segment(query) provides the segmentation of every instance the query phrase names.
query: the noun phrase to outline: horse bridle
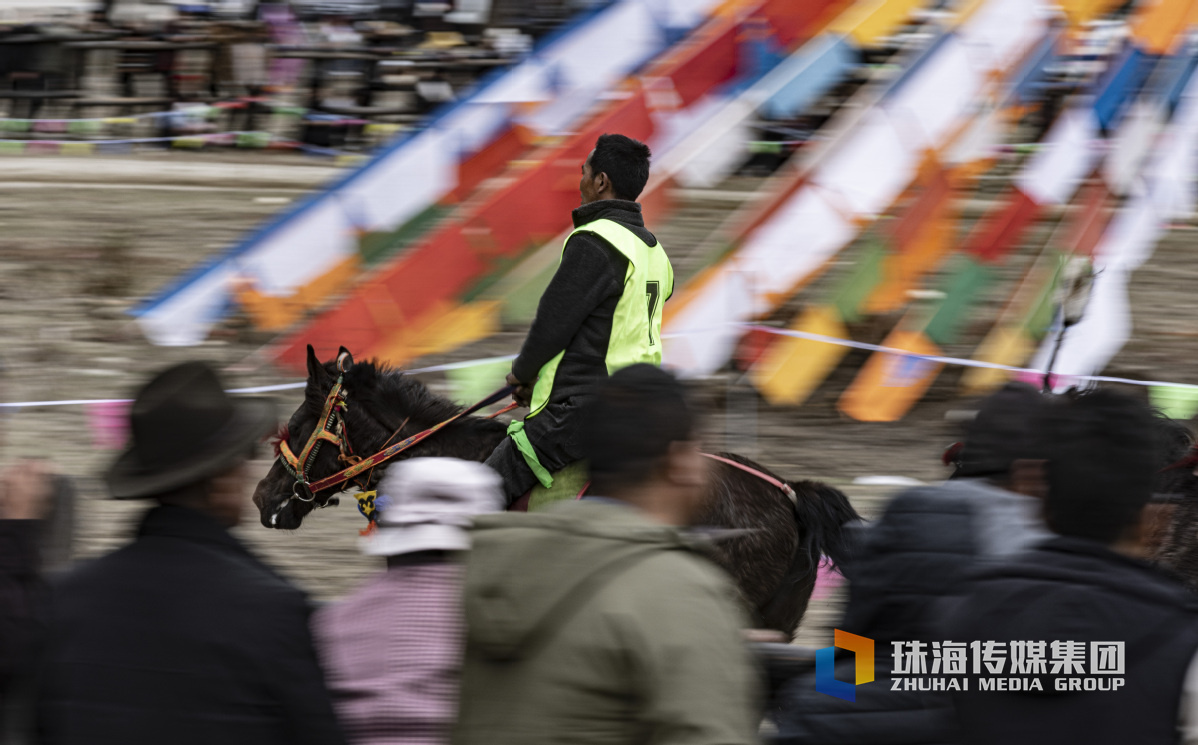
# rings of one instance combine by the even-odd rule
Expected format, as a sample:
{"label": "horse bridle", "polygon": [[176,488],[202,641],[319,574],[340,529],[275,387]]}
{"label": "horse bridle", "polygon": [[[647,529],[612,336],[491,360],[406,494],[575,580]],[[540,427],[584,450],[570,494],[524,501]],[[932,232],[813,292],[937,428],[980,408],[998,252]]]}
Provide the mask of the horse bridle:
{"label": "horse bridle", "polygon": [[[339,448],[339,461],[350,463],[361,460],[354,455],[349,439],[344,413],[349,407],[344,386],[345,363],[349,356],[343,352],[336,360],[338,377],[326,398],[316,427],[297,456],[285,440],[280,440],[278,461],[295,480],[292,491],[292,497],[302,502],[313,502],[316,496],[309,479],[310,470],[324,442],[331,442]],[[360,488],[365,489],[367,485],[357,482]],[[301,486],[308,498],[300,494]]]}
{"label": "horse bridle", "polygon": [[[280,440],[278,461],[295,480],[292,491],[293,498],[306,503],[314,502],[316,493],[340,485],[339,493],[348,487],[341,485],[353,482],[363,493],[368,491],[370,479],[374,469],[456,421],[511,395],[515,388],[509,385],[445,420],[393,444],[387,444],[402,431],[409,419],[405,420],[379,451],[365,457],[355,455],[349,441],[347,425],[344,414],[348,409],[344,378],[350,356],[344,351],[336,360],[338,377],[326,398],[317,426],[297,456],[285,440]],[[313,482],[309,479],[310,470],[323,442],[331,442],[339,446],[339,461],[350,465],[335,473]],[[514,403],[488,416],[492,418],[508,412],[518,406]],[[308,497],[300,496],[301,486]],[[325,502],[317,507],[329,506],[330,501]],[[281,507],[275,513],[276,518]]]}

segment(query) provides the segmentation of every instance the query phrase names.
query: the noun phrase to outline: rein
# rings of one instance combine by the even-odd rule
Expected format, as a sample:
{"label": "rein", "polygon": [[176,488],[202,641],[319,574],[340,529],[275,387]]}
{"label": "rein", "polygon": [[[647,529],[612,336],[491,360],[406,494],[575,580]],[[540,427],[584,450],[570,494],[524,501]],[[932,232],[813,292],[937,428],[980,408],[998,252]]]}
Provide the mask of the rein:
{"label": "rein", "polygon": [[[349,442],[344,412],[348,410],[344,381],[346,353],[337,358],[338,377],[326,398],[318,424],[297,457],[286,441],[280,441],[278,460],[295,479],[292,496],[300,501],[313,502],[317,493],[346,483],[384,463],[421,442],[445,427],[507,397],[515,390],[514,386],[505,386],[448,419],[392,445],[387,446],[368,457],[356,457]],[[331,475],[313,482],[307,476],[323,442],[330,442],[338,446],[341,461],[351,465]],[[750,466],[713,454],[701,453],[706,457],[745,472],[779,489],[797,506],[797,496],[789,484]],[[356,482],[361,492],[358,496],[359,511],[373,522],[375,491],[368,491],[370,474],[364,483]],[[487,417],[492,418],[517,408],[514,402]],[[589,481],[575,498],[581,498],[590,486]],[[405,420],[387,442],[401,431],[409,420]],[[307,492],[307,498],[300,495],[300,486]]]}
{"label": "rein", "polygon": [[797,506],[797,497],[793,489],[786,483],[757,469],[721,456],[705,453],[701,453],[705,457],[720,462],[733,467],[750,474],[780,489],[790,500],[793,504]]}
{"label": "rein", "polygon": [[[344,414],[348,407],[344,385],[345,363],[347,355],[343,354],[337,358],[338,377],[327,396],[317,425],[297,457],[286,441],[280,442],[278,459],[295,479],[292,496],[300,501],[313,502],[318,492],[343,484],[393,458],[400,453],[414,446],[450,424],[506,397],[514,391],[514,386],[506,386],[448,419],[364,458],[355,455],[348,440]],[[330,442],[338,446],[341,455],[340,460],[352,464],[331,475],[313,482],[307,477],[323,442]],[[518,406],[514,403],[490,416],[495,417]],[[308,493],[306,498],[300,495],[300,486]],[[368,484],[357,483],[360,489],[367,490]]]}
{"label": "rein", "polygon": [[[506,386],[477,403],[446,420],[362,459],[341,471],[307,485],[313,495],[317,492],[342,484],[365,471],[389,460],[400,453],[412,447],[443,428],[463,417],[467,416],[508,396],[514,391],[514,387]],[[514,405],[495,414],[496,415],[515,408]]]}

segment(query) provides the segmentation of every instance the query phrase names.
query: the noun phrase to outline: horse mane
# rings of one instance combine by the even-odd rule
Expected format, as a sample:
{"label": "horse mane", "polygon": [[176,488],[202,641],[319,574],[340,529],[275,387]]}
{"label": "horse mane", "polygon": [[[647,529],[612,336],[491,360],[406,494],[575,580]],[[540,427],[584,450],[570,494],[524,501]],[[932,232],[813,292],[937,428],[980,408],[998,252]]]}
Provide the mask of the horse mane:
{"label": "horse mane", "polygon": [[446,398],[433,393],[427,386],[413,376],[405,374],[403,370],[375,360],[369,360],[354,364],[345,374],[345,382],[347,389],[354,392],[357,396],[372,399],[375,406],[397,412],[403,417],[410,417],[412,421],[431,425],[450,419],[461,412],[463,408]]}

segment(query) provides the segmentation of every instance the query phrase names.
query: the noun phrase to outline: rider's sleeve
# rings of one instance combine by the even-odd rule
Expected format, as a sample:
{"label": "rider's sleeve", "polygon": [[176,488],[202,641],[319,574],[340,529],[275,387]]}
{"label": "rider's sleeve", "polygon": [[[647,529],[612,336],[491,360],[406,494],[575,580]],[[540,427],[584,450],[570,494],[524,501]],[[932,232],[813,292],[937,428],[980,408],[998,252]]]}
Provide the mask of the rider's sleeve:
{"label": "rider's sleeve", "polygon": [[583,323],[593,310],[614,294],[622,294],[627,260],[600,238],[585,232],[570,237],[565,247],[560,265],[540,300],[536,316],[519,355],[513,363],[512,372],[523,383],[530,384],[536,379],[542,367],[566,348]]}

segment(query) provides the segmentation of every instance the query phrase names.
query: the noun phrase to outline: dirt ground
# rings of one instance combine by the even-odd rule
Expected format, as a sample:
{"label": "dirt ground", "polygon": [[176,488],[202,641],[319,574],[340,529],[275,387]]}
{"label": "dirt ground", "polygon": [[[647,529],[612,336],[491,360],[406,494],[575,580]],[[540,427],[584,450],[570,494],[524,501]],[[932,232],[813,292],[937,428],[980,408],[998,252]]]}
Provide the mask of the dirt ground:
{"label": "dirt ground", "polygon": [[[293,380],[254,355],[266,339],[240,331],[222,331],[198,348],[154,348],[141,337],[126,310],[179,273],[217,253],[307,189],[336,172],[327,163],[273,158],[260,163],[228,158],[165,154],[119,161],[21,158],[0,160],[0,354],[7,369],[0,386],[0,401],[126,397],[150,372],[174,362],[199,357],[220,365],[232,385],[259,385]],[[743,453],[792,478],[822,478],[844,488],[865,515],[875,514],[892,487],[854,485],[856,477],[887,475],[935,481],[944,475],[939,455],[955,434],[945,415],[970,404],[954,392],[958,373],[950,370],[906,419],[892,424],[860,423],[841,416],[834,405],[863,356],[851,356],[805,406],[795,409],[770,409],[735,375],[702,384],[708,408],[706,446]],[[1198,305],[1190,297],[1198,269],[1191,257],[1194,228],[1186,224],[1171,232],[1131,284],[1136,337],[1110,366],[1109,373],[1196,383],[1190,363],[1198,357]],[[76,540],[79,557],[95,556],[123,543],[144,506],[104,500],[100,475],[113,453],[93,443],[87,406],[21,408],[6,419],[3,461],[22,456],[44,457],[77,480],[83,497]],[[348,499],[341,507],[316,513],[297,533],[266,531],[252,516],[237,532],[272,563],[323,601],[338,597],[379,566],[356,553],[356,536],[363,523]],[[691,246],[734,205],[694,198],[673,222],[657,229],[666,246]],[[454,361],[517,351],[524,331],[514,327],[485,341],[426,362]],[[814,604],[799,640],[826,644],[839,593]],[[948,353],[968,353],[986,326],[978,322],[960,348]],[[295,394],[279,394],[280,409],[290,412],[300,401]],[[237,169],[236,177],[220,179],[220,164]],[[445,383],[431,375],[426,381],[436,389]],[[269,463],[257,462],[255,472],[264,473]]]}

